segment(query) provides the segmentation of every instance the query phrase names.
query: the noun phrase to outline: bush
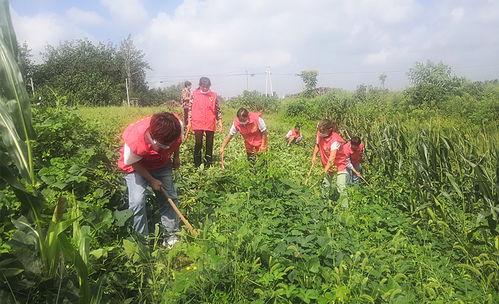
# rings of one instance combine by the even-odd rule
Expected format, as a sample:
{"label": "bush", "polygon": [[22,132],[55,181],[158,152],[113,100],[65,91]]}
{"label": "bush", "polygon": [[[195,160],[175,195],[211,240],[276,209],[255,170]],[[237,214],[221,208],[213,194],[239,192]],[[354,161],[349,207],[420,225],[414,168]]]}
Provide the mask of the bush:
{"label": "bush", "polygon": [[251,111],[264,113],[275,112],[277,108],[279,100],[276,96],[272,96],[268,97],[256,91],[247,91],[245,90],[242,95],[229,99],[227,102],[228,105],[237,108],[244,107]]}

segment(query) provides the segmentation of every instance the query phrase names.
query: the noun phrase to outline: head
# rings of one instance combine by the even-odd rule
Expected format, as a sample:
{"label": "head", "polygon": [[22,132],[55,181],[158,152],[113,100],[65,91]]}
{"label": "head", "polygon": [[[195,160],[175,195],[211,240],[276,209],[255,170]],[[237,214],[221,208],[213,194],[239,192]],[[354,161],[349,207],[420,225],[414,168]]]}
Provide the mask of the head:
{"label": "head", "polygon": [[300,131],[300,125],[295,125],[294,128],[295,131],[298,132]]}
{"label": "head", "polygon": [[209,92],[211,86],[211,82],[209,78],[205,77],[201,77],[199,81],[199,89],[203,92]]}
{"label": "head", "polygon": [[350,140],[352,150],[357,150],[359,147],[361,143],[361,141],[360,137],[356,136],[355,136],[351,138],[351,142]]}
{"label": "head", "polygon": [[184,87],[187,88],[191,88],[192,87],[192,83],[189,81],[185,81],[184,83]]}
{"label": "head", "polygon": [[324,119],[324,120],[319,121],[318,126],[318,132],[319,130],[321,136],[324,137],[329,137],[333,132],[337,132],[337,126],[336,122],[332,121],[328,119]]}
{"label": "head", "polygon": [[249,119],[249,112],[247,109],[243,108],[239,108],[236,115],[240,123],[240,124],[245,125],[248,123]]}
{"label": "head", "polygon": [[180,137],[181,133],[181,126],[179,121],[173,114],[165,112],[161,112],[153,115],[150,122],[149,131],[154,144],[160,148],[166,149],[166,146],[169,146]]}

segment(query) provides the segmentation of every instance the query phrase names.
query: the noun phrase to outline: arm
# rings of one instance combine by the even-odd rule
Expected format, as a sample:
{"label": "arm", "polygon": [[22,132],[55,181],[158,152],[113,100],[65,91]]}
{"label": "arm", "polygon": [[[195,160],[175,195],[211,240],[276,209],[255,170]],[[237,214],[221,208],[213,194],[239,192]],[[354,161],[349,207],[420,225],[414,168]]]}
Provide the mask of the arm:
{"label": "arm", "polygon": [[332,150],[330,154],[326,165],[324,169],[324,172],[327,174],[331,167],[331,165],[336,157],[337,150],[335,149],[336,150]]}
{"label": "arm", "polygon": [[317,154],[319,151],[319,146],[316,144],[314,148],[313,154],[312,157],[312,166],[314,166],[316,162],[317,158]]}
{"label": "arm", "polygon": [[154,191],[159,191],[161,190],[162,182],[151,175],[147,169],[143,166],[141,162],[137,162],[131,165],[133,169],[148,181],[149,184]]}
{"label": "arm", "polygon": [[233,136],[229,134],[225,139],[220,149],[220,154],[222,155],[224,154],[224,150],[225,148],[231,140]]}
{"label": "arm", "polygon": [[215,105],[216,119],[218,123],[218,127],[220,131],[220,132],[224,132],[223,124],[222,119],[222,115],[220,107],[218,97],[215,102]]}

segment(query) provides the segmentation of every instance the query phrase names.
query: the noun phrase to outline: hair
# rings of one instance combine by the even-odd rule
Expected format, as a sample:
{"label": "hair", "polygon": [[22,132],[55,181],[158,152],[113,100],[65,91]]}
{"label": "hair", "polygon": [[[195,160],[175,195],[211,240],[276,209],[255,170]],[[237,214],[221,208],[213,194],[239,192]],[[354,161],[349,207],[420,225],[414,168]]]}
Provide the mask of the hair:
{"label": "hair", "polygon": [[300,126],[300,124],[299,126],[298,124],[293,127],[296,129],[298,128],[299,130]]}
{"label": "hair", "polygon": [[150,122],[149,131],[152,138],[158,141],[163,144],[171,143],[180,137],[181,133],[181,125],[178,119],[171,113],[166,112],[162,112],[153,115]]}
{"label": "hair", "polygon": [[184,83],[184,87],[187,87],[192,85],[193,84],[189,81],[185,81]]}
{"label": "hair", "polygon": [[351,145],[355,146],[359,146],[361,142],[361,140],[359,136],[355,136],[351,138]]}
{"label": "hair", "polygon": [[240,107],[242,108],[239,108],[236,115],[238,118],[241,117],[247,117],[249,116],[249,112],[246,108]]}
{"label": "hair", "polygon": [[337,123],[328,119],[324,119],[320,121],[319,122],[317,126],[319,131],[324,130],[331,130],[334,132],[338,131],[337,130]]}
{"label": "hair", "polygon": [[207,77],[201,77],[199,81],[199,86],[204,85],[202,84],[206,85],[211,86],[211,82],[209,78]]}

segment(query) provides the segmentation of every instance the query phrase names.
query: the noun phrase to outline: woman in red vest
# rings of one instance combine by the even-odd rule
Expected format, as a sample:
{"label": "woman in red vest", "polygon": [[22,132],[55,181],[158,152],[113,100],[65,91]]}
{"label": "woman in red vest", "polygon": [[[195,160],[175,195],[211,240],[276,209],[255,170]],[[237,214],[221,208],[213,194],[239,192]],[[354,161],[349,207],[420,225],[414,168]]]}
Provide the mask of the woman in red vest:
{"label": "woman in red vest", "polygon": [[[182,125],[178,117],[170,113],[162,112],[146,118],[127,127],[122,136],[124,144],[120,151],[120,158],[117,166],[126,173],[125,178],[128,190],[129,209],[133,211],[133,229],[146,237],[149,233],[148,226],[148,217],[146,211],[146,200],[147,186],[149,185],[155,192],[161,218],[161,222],[165,229],[166,234],[165,245],[170,247],[178,241],[176,234],[179,224],[178,217],[162,192],[160,187],[165,187],[168,194],[177,205],[178,203],[177,194],[173,184],[172,173],[172,167],[176,169],[180,166],[179,152],[182,136]],[[169,159],[173,157],[173,162]]]}
{"label": "woman in red vest", "polygon": [[261,114],[250,112],[244,108],[240,108],[235,115],[238,117],[234,120],[228,135],[225,139],[220,149],[221,158],[223,159],[224,149],[235,135],[240,132],[243,137],[246,149],[248,160],[254,161],[258,152],[267,150],[268,144],[267,128]]}
{"label": "woman in red vest", "polygon": [[320,156],[324,171],[327,175],[324,181],[325,186],[328,193],[332,185],[332,179],[336,173],[336,186],[340,194],[342,194],[346,186],[346,180],[347,174],[346,170],[347,162],[344,150],[344,141],[337,132],[337,127],[336,123],[328,119],[325,119],[320,121],[318,125],[317,142],[313,152],[312,161],[312,166],[316,164],[317,153],[320,152]]}
{"label": "woman in red vest", "polygon": [[211,166],[212,161],[214,134],[216,127],[216,122],[218,121],[219,128],[223,133],[223,126],[221,118],[221,113],[216,93],[211,91],[210,92],[211,83],[210,79],[206,77],[201,77],[199,81],[199,88],[192,93],[192,101],[191,105],[189,123],[187,130],[193,130],[195,135],[194,159],[194,163],[197,168],[202,164],[201,153],[203,142],[203,136],[206,136],[205,158],[204,159],[205,166]]}
{"label": "woman in red vest", "polygon": [[360,137],[354,136],[345,146],[345,151],[347,158],[347,182],[352,183],[359,183],[362,177],[360,173],[362,169],[361,164],[363,157],[364,149],[364,145],[361,141]]}

